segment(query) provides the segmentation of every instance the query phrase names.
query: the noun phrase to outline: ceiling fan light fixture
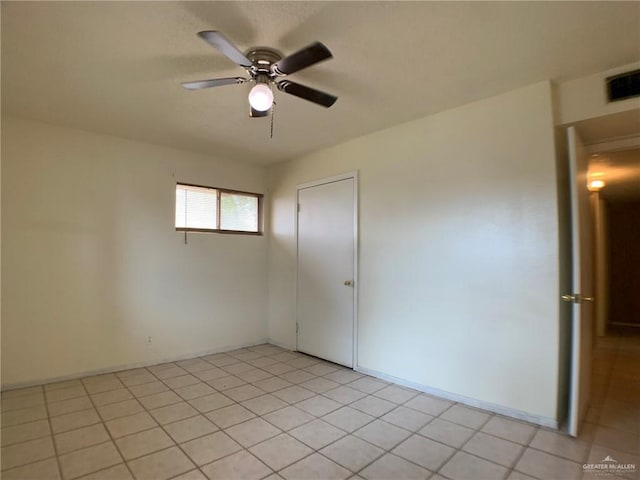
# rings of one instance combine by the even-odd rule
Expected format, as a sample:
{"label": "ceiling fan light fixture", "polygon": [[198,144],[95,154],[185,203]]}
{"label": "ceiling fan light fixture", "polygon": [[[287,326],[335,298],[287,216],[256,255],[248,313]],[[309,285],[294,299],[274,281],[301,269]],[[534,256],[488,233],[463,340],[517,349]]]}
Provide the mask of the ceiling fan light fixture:
{"label": "ceiling fan light fixture", "polygon": [[272,107],[274,98],[271,89],[268,84],[264,83],[257,83],[250,91],[248,97],[249,102],[251,106],[254,110],[261,111],[267,111]]}

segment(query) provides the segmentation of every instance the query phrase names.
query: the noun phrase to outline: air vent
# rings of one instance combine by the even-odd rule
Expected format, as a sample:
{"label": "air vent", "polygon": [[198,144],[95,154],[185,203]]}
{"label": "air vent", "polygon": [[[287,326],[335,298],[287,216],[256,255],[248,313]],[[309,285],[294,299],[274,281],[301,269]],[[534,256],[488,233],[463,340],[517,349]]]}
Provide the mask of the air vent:
{"label": "air vent", "polygon": [[608,101],[610,102],[617,101],[640,96],[640,69],[606,78]]}

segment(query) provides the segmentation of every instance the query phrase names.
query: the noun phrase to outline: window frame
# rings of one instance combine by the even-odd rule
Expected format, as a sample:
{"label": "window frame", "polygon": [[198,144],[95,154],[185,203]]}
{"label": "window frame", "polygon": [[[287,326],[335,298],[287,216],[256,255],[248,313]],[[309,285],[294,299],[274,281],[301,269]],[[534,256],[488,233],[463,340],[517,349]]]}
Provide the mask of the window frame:
{"label": "window frame", "polygon": [[[176,182],[176,191],[179,186],[202,188],[216,191],[216,229],[180,227],[175,226],[175,231],[183,232],[208,233],[214,233],[238,235],[244,235],[261,236],[264,234],[263,225],[263,202],[264,194],[216,187],[180,182]],[[220,228],[221,222],[221,193],[232,194],[236,194],[257,198],[257,231],[232,230]],[[174,204],[174,215],[175,213],[175,202]]]}

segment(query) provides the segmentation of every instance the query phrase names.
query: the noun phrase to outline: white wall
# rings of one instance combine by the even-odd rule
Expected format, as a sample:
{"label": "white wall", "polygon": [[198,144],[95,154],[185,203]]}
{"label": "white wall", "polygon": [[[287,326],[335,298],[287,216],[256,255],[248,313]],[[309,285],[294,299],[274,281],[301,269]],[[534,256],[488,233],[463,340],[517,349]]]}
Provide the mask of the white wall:
{"label": "white wall", "polygon": [[365,136],[269,169],[271,206],[269,273],[269,336],[274,342],[295,347],[295,276],[294,197],[297,184],[357,169],[360,176],[360,263],[358,341],[358,367],[547,419],[556,419],[558,404],[559,340],[558,280],[559,276],[557,187],[550,83],[544,82]]}
{"label": "white wall", "polygon": [[[266,237],[210,234],[190,234],[185,246],[183,233],[174,232],[175,181],[181,181],[264,193],[266,176],[265,169],[188,152],[9,117],[2,122],[2,382],[4,386],[37,381],[144,362],[153,362],[240,345],[256,343],[266,339]],[[147,336],[152,336],[152,345],[147,345]]]}
{"label": "white wall", "polygon": [[563,82],[556,86],[556,105],[557,111],[556,120],[558,125],[564,125],[584,120],[640,108],[640,100],[633,98],[609,103],[607,99],[607,92],[605,86],[606,78],[633,70],[640,69],[640,61],[584,77]]}

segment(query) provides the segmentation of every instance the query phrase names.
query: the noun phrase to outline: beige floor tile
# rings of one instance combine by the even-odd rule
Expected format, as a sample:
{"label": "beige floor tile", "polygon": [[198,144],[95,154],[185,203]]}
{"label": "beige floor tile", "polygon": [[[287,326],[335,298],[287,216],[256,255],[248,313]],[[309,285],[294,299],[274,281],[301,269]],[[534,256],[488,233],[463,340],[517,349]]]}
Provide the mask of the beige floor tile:
{"label": "beige floor tile", "polygon": [[94,379],[98,377],[91,377],[88,379],[82,379],[86,389],[89,394],[93,394],[124,388],[124,384],[114,375],[109,376],[105,375],[98,380],[92,381],[90,379]]}
{"label": "beige floor tile", "polygon": [[88,396],[83,396],[66,400],[49,403],[47,408],[50,416],[56,416],[74,412],[93,408],[93,404]]}
{"label": "beige floor tile", "polygon": [[341,384],[346,384],[354,381],[358,379],[363,377],[363,375],[358,373],[351,370],[343,369],[344,370],[339,370],[326,375],[323,377]]}
{"label": "beige floor tile", "polygon": [[113,403],[97,407],[99,413],[103,420],[106,421],[121,417],[129,416],[144,410],[141,404],[136,399],[132,399],[116,403]]}
{"label": "beige floor tile", "polygon": [[128,462],[129,467],[137,480],[165,480],[194,469],[195,466],[183,452],[178,447],[172,447],[165,450],[148,455]]}
{"label": "beige floor tile", "polygon": [[324,456],[314,453],[281,471],[281,476],[288,480],[306,480],[311,479],[334,480],[343,480],[353,475],[347,470]]}
{"label": "beige floor tile", "polygon": [[195,372],[210,369],[212,365],[205,361],[198,358],[189,359],[176,362],[176,365],[190,372]]}
{"label": "beige floor tile", "polygon": [[2,427],[5,427],[34,421],[47,418],[47,412],[45,406],[36,406],[2,413]]}
{"label": "beige floor tile", "polygon": [[314,420],[313,416],[293,406],[288,406],[284,408],[265,415],[264,414],[264,419],[268,421],[277,427],[285,431],[289,430]]}
{"label": "beige floor tile", "polygon": [[315,375],[322,376],[331,373],[335,372],[339,369],[335,366],[330,364],[324,363],[319,363],[308,367],[303,369],[304,370]]}
{"label": "beige floor tile", "polygon": [[119,377],[121,382],[128,387],[150,383],[158,380],[157,378],[150,373],[146,371],[140,372],[134,375],[123,377]]}
{"label": "beige floor tile", "polygon": [[39,438],[50,435],[51,433],[48,420],[44,419],[33,422],[16,425],[3,428],[0,436],[3,447],[9,445]]}
{"label": "beige floor tile", "polygon": [[236,404],[213,411],[205,415],[209,419],[220,428],[226,428],[245,421],[256,416],[252,412],[238,404]]}
{"label": "beige floor tile", "polygon": [[142,397],[168,391],[169,389],[165,384],[161,382],[156,380],[156,381],[139,385],[129,387],[129,391],[136,397]]}
{"label": "beige floor tile", "polygon": [[349,404],[366,396],[368,394],[355,389],[348,386],[339,386],[335,388],[327,391],[323,393],[323,395],[334,400],[343,404]]}
{"label": "beige floor tile", "polygon": [[411,432],[380,420],[374,420],[374,421],[354,432],[353,435],[365,440],[385,450],[389,450],[411,435]]}
{"label": "beige floor tile", "polygon": [[249,384],[244,385],[232,388],[225,391],[225,395],[231,398],[237,402],[241,402],[264,394],[265,392],[254,386]]}
{"label": "beige floor tile", "polygon": [[146,412],[142,412],[129,416],[123,417],[106,422],[106,426],[113,437],[116,438],[152,428],[158,425],[156,421]]}
{"label": "beige floor tile", "polygon": [[255,367],[247,363],[243,362],[238,362],[233,364],[221,367],[225,371],[229,373],[227,374],[238,375],[236,374],[256,369]]}
{"label": "beige floor tile", "polygon": [[321,420],[317,419],[313,421],[300,426],[289,431],[290,435],[304,443],[315,450],[322,448],[339,439],[345,436],[347,433]]}
{"label": "beige floor tile", "polygon": [[186,386],[178,388],[174,390],[179,396],[186,400],[190,400],[216,393],[214,389],[205,383],[199,381],[199,383]]}
{"label": "beige floor tile", "polygon": [[61,480],[57,459],[51,458],[8,470],[4,470],[2,473],[2,480]]}
{"label": "beige floor tile", "polygon": [[113,403],[116,403],[132,399],[133,395],[129,391],[128,389],[119,389],[91,395],[91,399],[96,406],[101,406]]}
{"label": "beige floor tile", "polygon": [[254,456],[244,450],[216,461],[202,468],[203,472],[211,479],[228,480],[259,480],[272,473],[272,470]]}
{"label": "beige floor tile", "polygon": [[365,397],[350,404],[349,406],[375,417],[378,417],[396,408],[396,404],[386,400],[371,395]]}
{"label": "beige floor tile", "polygon": [[451,456],[455,451],[454,449],[445,445],[417,435],[413,435],[395,448],[392,453],[404,458],[432,471],[437,471]]}
{"label": "beige floor tile", "polygon": [[52,429],[55,434],[99,423],[101,420],[95,409],[89,409],[53,417],[50,420]]}
{"label": "beige floor tile", "polygon": [[225,430],[225,432],[236,441],[246,448],[273,437],[281,433],[279,429],[275,427],[261,418],[255,418],[242,423],[238,424]]}
{"label": "beige floor tile", "polygon": [[404,404],[405,406],[433,416],[438,416],[450,407],[454,403],[449,401],[424,394],[415,397]]}
{"label": "beige floor tile", "polygon": [[45,397],[40,391],[34,394],[11,398],[3,399],[1,403],[1,409],[3,413],[9,411],[24,408],[33,407],[45,404]]}
{"label": "beige floor tile", "polygon": [[195,416],[199,413],[186,402],[182,402],[175,404],[166,406],[149,411],[149,412],[154,418],[157,421],[162,425],[190,417]]}
{"label": "beige floor tile", "polygon": [[312,450],[294,438],[286,434],[282,434],[278,436],[258,444],[248,450],[275,471],[280,470],[290,465],[312,453]]}
{"label": "beige floor tile", "polygon": [[226,376],[207,381],[206,383],[215,389],[222,392],[227,390],[233,388],[246,384],[246,382],[232,375]]}
{"label": "beige floor tile", "polygon": [[60,401],[85,396],[88,394],[83,386],[78,386],[74,387],[54,390],[45,392],[47,403]]}
{"label": "beige floor tile", "polygon": [[521,445],[496,437],[479,432],[474,435],[474,437],[464,445],[464,450],[475,455],[507,467],[512,467],[524,448]]}
{"label": "beige floor tile", "polygon": [[640,451],[640,434],[627,431],[614,429],[603,426],[598,426],[595,431],[593,442],[598,445],[630,453],[636,453]]}
{"label": "beige floor tile", "polygon": [[430,478],[431,472],[392,454],[386,454],[377,460],[360,472],[360,476],[368,480],[414,480]]}
{"label": "beige floor tile", "polygon": [[478,429],[485,423],[488,421],[491,415],[482,411],[457,404],[448,409],[440,418],[474,429]]}
{"label": "beige floor tile", "polygon": [[44,385],[44,391],[49,391],[66,388],[77,387],[83,385],[81,379],[74,379],[72,380],[68,380],[59,382],[51,383]]}
{"label": "beige floor tile", "polygon": [[307,389],[319,394],[338,387],[341,385],[339,383],[320,377],[318,377],[313,379],[306,382],[303,382],[300,386]]}
{"label": "beige floor tile", "polygon": [[417,433],[455,448],[459,448],[474,434],[474,430],[439,418],[436,418]]}
{"label": "beige floor tile", "polygon": [[208,480],[206,476],[199,470],[192,470],[183,474],[173,478],[172,480]]}
{"label": "beige floor tile", "polygon": [[302,356],[287,362],[291,365],[299,369],[304,369],[309,367],[321,363],[318,359]]}
{"label": "beige floor tile", "polygon": [[277,363],[266,366],[260,368],[274,375],[280,375],[297,370],[296,368],[290,365],[283,363]]}
{"label": "beige floor tile", "polygon": [[220,367],[236,363],[240,363],[239,360],[224,353],[215,354],[202,357],[203,360],[214,365],[215,366]]}
{"label": "beige floor tile", "polygon": [[296,404],[296,407],[305,411],[317,417],[325,415],[342,407],[342,404],[320,395],[315,396],[302,401]]}
{"label": "beige floor tile", "polygon": [[381,417],[382,420],[410,431],[417,431],[432,420],[435,417],[403,406],[402,405]]}
{"label": "beige floor tile", "polygon": [[176,377],[172,377],[164,380],[162,382],[172,389],[175,389],[196,384],[203,382],[194,376],[190,374],[185,375],[181,375]]}
{"label": "beige floor tile", "polygon": [[482,431],[504,439],[518,443],[526,446],[533,436],[537,428],[531,425],[497,416],[494,416],[483,426]]}
{"label": "beige floor tile", "polygon": [[536,433],[529,446],[576,462],[582,463],[586,460],[590,447],[590,443],[580,441],[566,435],[545,430],[540,429]]}
{"label": "beige floor tile", "polygon": [[255,382],[270,378],[273,376],[272,374],[260,369],[256,369],[238,373],[235,375],[239,378],[249,383],[255,383]]}
{"label": "beige floor tile", "polygon": [[134,478],[125,464],[120,464],[82,477],[80,480],[134,480]]}
{"label": "beige floor tile", "polygon": [[149,395],[143,397],[139,397],[140,403],[147,409],[153,409],[173,404],[178,403],[184,400],[173,391],[165,391],[163,392],[157,393]]}
{"label": "beige floor tile", "polygon": [[534,449],[527,448],[515,467],[515,469],[532,476],[536,478],[547,479],[560,479],[567,480],[580,479],[582,475],[582,465],[562,459]]}
{"label": "beige floor tile", "polygon": [[484,479],[488,480],[499,479],[503,479],[506,475],[508,471],[506,468],[485,460],[476,457],[463,452],[457,452],[441,469],[439,473],[453,480],[480,480]]}
{"label": "beige floor tile", "polygon": [[209,435],[192,440],[182,444],[182,448],[187,454],[198,466],[202,466],[238,451],[243,448],[234,440],[223,432],[216,432]]}
{"label": "beige floor tile", "polygon": [[263,415],[280,409],[287,406],[289,404],[270,394],[266,394],[242,402],[242,405],[258,415]]}
{"label": "beige floor tile", "polygon": [[263,357],[256,359],[247,361],[246,363],[248,363],[254,366],[255,367],[260,368],[278,363],[279,363],[276,359],[269,357]]}
{"label": "beige floor tile", "polygon": [[161,450],[165,449],[171,446],[175,445],[172,439],[160,428],[153,429],[144,431],[120,438],[115,441],[119,449],[125,460],[129,460]]}
{"label": "beige floor tile", "polygon": [[55,435],[54,439],[57,451],[59,455],[90,446],[99,444],[111,440],[103,424],[99,423],[91,426],[81,428]]}
{"label": "beige floor tile", "polygon": [[289,387],[293,385],[292,383],[279,377],[273,376],[259,381],[253,382],[253,385],[259,388],[264,391],[269,393]]}
{"label": "beige floor tile", "polygon": [[230,405],[234,404],[235,402],[223,394],[221,393],[218,392],[198,398],[189,401],[190,404],[197,409],[200,413],[206,413]]}
{"label": "beige floor tile", "polygon": [[354,388],[368,394],[371,394],[378,391],[382,389],[390,383],[371,377],[366,376],[354,381],[349,383],[349,387]]}
{"label": "beige floor tile", "polygon": [[375,392],[374,395],[397,404],[402,404],[413,398],[419,394],[420,392],[410,389],[404,388],[394,385],[390,385]]}
{"label": "beige floor tile", "polygon": [[514,470],[509,475],[506,480],[536,480],[535,478],[520,472],[518,472]]}
{"label": "beige floor tile", "polygon": [[189,372],[173,364],[162,364],[157,366],[148,367],[148,369],[153,375],[162,380],[179,376],[185,375]]}
{"label": "beige floor tile", "polygon": [[278,375],[282,378],[294,384],[300,384],[316,378],[316,376],[308,372],[301,370],[294,370]]}
{"label": "beige floor tile", "polygon": [[165,425],[164,428],[171,437],[178,443],[182,443],[214,432],[219,428],[202,415],[199,415]]}
{"label": "beige floor tile", "polygon": [[104,469],[123,462],[112,441],[59,456],[59,460],[63,476],[65,480],[74,478]]}
{"label": "beige floor tile", "polygon": [[209,369],[195,372],[193,372],[193,375],[200,379],[200,380],[204,382],[212,380],[223,377],[229,374],[223,370],[216,367],[211,367],[211,365]]}
{"label": "beige floor tile", "polygon": [[32,395],[43,392],[43,386],[32,386],[34,387],[29,387],[17,389],[8,390],[1,392],[0,396],[3,400],[6,399],[13,398],[26,395]]}
{"label": "beige floor tile", "polygon": [[3,470],[13,468],[54,456],[55,454],[52,438],[48,436],[41,438],[32,440],[14,445],[3,447],[1,453],[1,466]]}
{"label": "beige floor tile", "polygon": [[354,472],[356,472],[375,460],[383,454],[383,450],[360,439],[350,435],[348,435],[325,447],[319,452],[342,466]]}
{"label": "beige floor tile", "polygon": [[374,417],[354,409],[347,406],[341,408],[322,417],[323,420],[341,429],[350,433],[360,428],[374,420]]}

